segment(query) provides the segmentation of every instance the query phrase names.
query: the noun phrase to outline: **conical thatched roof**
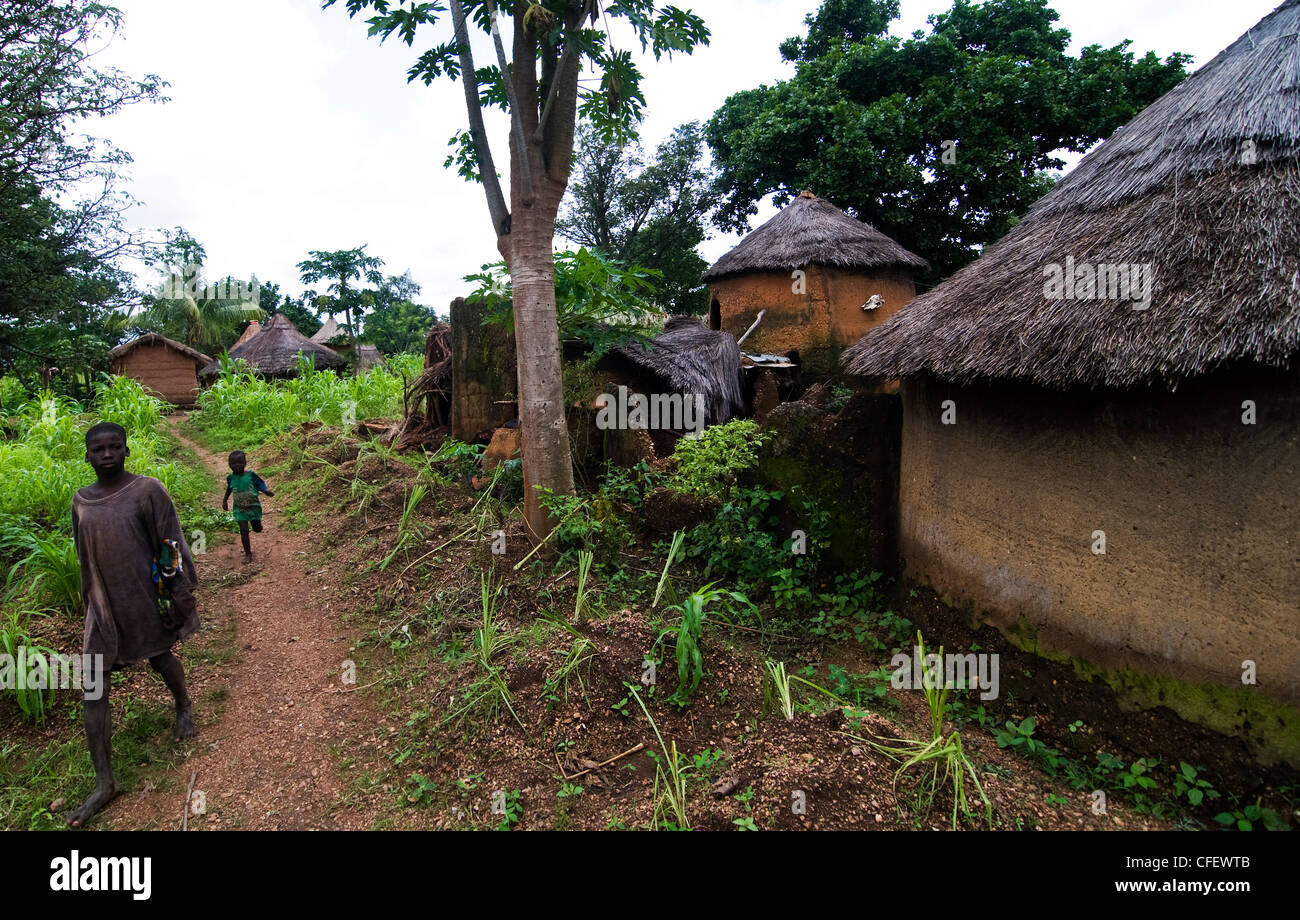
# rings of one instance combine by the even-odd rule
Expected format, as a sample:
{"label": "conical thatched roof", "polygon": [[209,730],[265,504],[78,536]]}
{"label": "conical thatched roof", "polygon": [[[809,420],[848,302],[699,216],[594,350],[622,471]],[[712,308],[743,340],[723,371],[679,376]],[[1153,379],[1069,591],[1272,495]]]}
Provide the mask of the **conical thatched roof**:
{"label": "conical thatched roof", "polygon": [[328,345],[330,341],[340,336],[346,335],[346,330],[341,327],[336,321],[334,317],[330,316],[326,320],[321,327],[310,339],[313,342],[323,345]]}
{"label": "conical thatched roof", "polygon": [[162,345],[176,351],[200,364],[209,364],[213,359],[188,346],[156,333],[150,332],[139,336],[115,347],[108,352],[108,357],[112,360],[118,360],[124,358],[139,347],[151,345]]}
{"label": "conical thatched roof", "polygon": [[[277,313],[264,327],[261,332],[242,344],[232,347],[227,354],[230,359],[242,359],[258,374],[269,377],[292,375],[297,372],[297,357],[299,353],[310,356],[317,369],[342,367],[345,363],[343,358],[331,350],[310,340],[299,332],[283,313]],[[220,364],[214,361],[199,372],[200,377],[209,377],[219,373]]]}
{"label": "conical thatched roof", "polygon": [[725,332],[710,330],[696,317],[673,316],[665,323],[665,331],[648,344],[639,343],[615,347],[609,351],[612,356],[626,360],[662,380],[666,392],[704,395],[707,424],[725,423],[743,410],[744,402],[740,374],[740,350],[733,335]]}
{"label": "conical thatched roof", "polygon": [[[1149,107],[1080,162],[1003,240],[940,286],[913,301],[845,352],[844,363],[853,374],[889,377],[928,372],[952,381],[1005,378],[1063,387],[1076,384],[1127,387],[1153,383],[1172,389],[1182,380],[1240,360],[1290,367],[1300,349],[1300,78],[1300,0],[1288,0],[1232,45]],[[1086,286],[1065,297],[1051,297],[1052,273],[1069,265],[1078,279],[1082,264],[1111,266],[1145,266],[1154,274],[1149,302],[1134,295],[1085,298]]]}
{"label": "conical thatched roof", "polygon": [[262,331],[262,324],[257,320],[252,320],[238,339],[234,344],[232,348],[242,345]]}
{"label": "conical thatched roof", "polygon": [[709,282],[752,271],[791,271],[818,264],[848,269],[879,269],[899,267],[914,271],[930,267],[924,259],[910,252],[871,225],[854,219],[829,202],[804,191],[776,215],[747,235],[703,274],[702,281]]}

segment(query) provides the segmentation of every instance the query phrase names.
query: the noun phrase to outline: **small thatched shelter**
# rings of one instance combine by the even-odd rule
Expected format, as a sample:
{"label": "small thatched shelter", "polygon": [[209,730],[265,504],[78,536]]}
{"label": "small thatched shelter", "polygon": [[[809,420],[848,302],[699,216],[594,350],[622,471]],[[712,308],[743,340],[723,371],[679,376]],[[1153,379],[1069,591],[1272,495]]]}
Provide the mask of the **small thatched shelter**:
{"label": "small thatched shelter", "polygon": [[[1143,697],[1227,731],[1241,728],[1260,749],[1300,762],[1300,535],[1300,371],[1300,0],[1289,0],[1082,160],[1005,238],[970,265],[896,314],[847,352],[845,365],[857,375],[904,378],[898,541],[907,572],[1037,646],[1106,666],[1118,680],[1142,687]],[[1257,670],[1259,689],[1242,686],[1244,661]]]}
{"label": "small thatched shelter", "polygon": [[748,350],[775,353],[797,351],[804,370],[815,375],[831,373],[842,350],[910,301],[915,293],[915,276],[929,264],[865,222],[857,221],[827,201],[805,191],[780,212],[746,237],[702,275],[711,288],[709,326],[742,336],[763,309],[767,311],[760,324],[744,344]]}
{"label": "small thatched shelter", "polygon": [[[684,398],[702,397],[705,424],[721,424],[744,411],[744,398],[741,379],[741,353],[734,336],[725,332],[710,330],[696,317],[674,316],[667,320],[664,331],[649,343],[633,343],[614,347],[597,365],[612,385],[626,385],[630,391],[645,394],[679,394]],[[651,434],[658,450],[663,451],[683,432],[679,429],[674,436]]]}
{"label": "small thatched shelter", "polygon": [[212,362],[212,358],[194,349],[156,333],[147,333],[120,345],[110,350],[111,370],[114,375],[131,377],[137,380],[147,389],[166,401],[181,407],[193,406],[198,388],[197,369]]}
{"label": "small thatched shelter", "polygon": [[[310,357],[316,369],[336,369],[345,366],[345,360],[329,348],[313,342],[299,332],[284,313],[277,313],[264,327],[261,332],[244,342],[231,348],[227,354],[230,359],[242,359],[258,374],[265,377],[284,377],[297,375],[299,353]],[[219,373],[221,365],[212,361],[198,373],[201,378],[207,379]]]}
{"label": "small thatched shelter", "polygon": [[331,346],[335,339],[351,341],[347,331],[339,325],[333,316],[329,316],[317,332],[310,337],[311,341],[321,345]]}
{"label": "small thatched shelter", "polygon": [[326,347],[349,360],[355,373],[360,374],[383,364],[383,354],[376,345],[355,342],[345,329],[331,315],[311,338],[312,342]]}

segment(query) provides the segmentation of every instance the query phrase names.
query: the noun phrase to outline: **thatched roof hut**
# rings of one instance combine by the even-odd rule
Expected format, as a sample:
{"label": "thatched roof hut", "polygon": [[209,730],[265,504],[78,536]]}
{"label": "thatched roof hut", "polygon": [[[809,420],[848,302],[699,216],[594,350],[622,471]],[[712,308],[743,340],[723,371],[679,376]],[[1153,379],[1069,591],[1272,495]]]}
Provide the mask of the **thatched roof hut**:
{"label": "thatched roof hut", "polygon": [[828,201],[805,191],[768,221],[744,237],[739,244],[716,261],[702,276],[702,280],[710,283],[740,274],[773,271],[787,273],[813,264],[853,270],[870,270],[903,268],[921,271],[929,267],[925,259],[912,253],[870,224],[854,219]]}
{"label": "thatched roof hut", "polygon": [[[1004,239],[941,285],[917,299],[846,353],[846,365],[853,374],[894,377],[927,371],[945,380],[1012,379],[1060,387],[1076,384],[1119,386],[1158,384],[1168,388],[1236,360],[1289,367],[1300,347],[1300,281],[1295,254],[1300,250],[1298,155],[1300,148],[1300,57],[1296,36],[1300,5],[1288,1],[1185,81],[1147,108],[1081,161]],[[1106,287],[1119,286],[1119,269],[1148,265],[1155,271],[1149,307],[1134,310],[1134,298],[1047,298],[1044,288],[1068,264],[1077,276],[1106,265]]]}
{"label": "thatched roof hut", "polygon": [[[242,359],[259,375],[267,377],[294,376],[297,372],[297,359],[299,354],[310,356],[316,369],[341,368],[347,363],[338,354],[326,347],[313,342],[299,332],[284,313],[276,313],[262,331],[242,344],[231,348],[227,354],[230,359]],[[206,379],[220,372],[220,365],[213,361],[201,370],[199,376]]]}
{"label": "thatched roof hut", "polygon": [[262,331],[262,325],[260,321],[256,320],[251,320],[248,325],[235,343],[231,347],[233,348],[242,345]]}
{"label": "thatched roof hut", "polygon": [[820,374],[834,372],[840,351],[907,303],[915,294],[914,276],[929,264],[869,224],[854,219],[829,202],[805,191],[711,266],[702,277],[711,287],[709,326],[741,336],[765,309],[763,321],[747,341],[745,347],[771,353],[796,352],[807,373]]}
{"label": "thatched roof hut", "polygon": [[[903,378],[898,545],[908,575],[1041,649],[1096,665],[1130,705],[1169,705],[1185,717],[1241,737],[1262,758],[1300,763],[1300,529],[1293,499],[1300,494],[1300,227],[1300,0],[1290,0],[1093,151],[1004,238],[976,261],[890,319],[848,351],[846,365],[857,374]],[[1271,677],[1243,686],[1243,660]]]}
{"label": "thatched roof hut", "polygon": [[684,395],[698,394],[703,395],[707,424],[723,424],[744,410],[744,399],[741,381],[741,355],[735,339],[730,333],[709,330],[697,317],[675,316],[667,320],[664,331],[649,344],[636,343],[613,347],[599,365],[603,369],[630,365],[643,379],[640,389],[648,393],[678,393]]}
{"label": "thatched roof hut", "polygon": [[147,333],[113,348],[108,354],[113,375],[133,377],[145,387],[168,402],[184,407],[193,405],[198,387],[197,369],[211,362],[212,358],[194,349],[156,333]]}
{"label": "thatched roof hut", "polygon": [[335,338],[343,338],[350,339],[346,330],[339,325],[333,316],[329,316],[318,331],[310,337],[311,341],[323,345],[330,345]]}

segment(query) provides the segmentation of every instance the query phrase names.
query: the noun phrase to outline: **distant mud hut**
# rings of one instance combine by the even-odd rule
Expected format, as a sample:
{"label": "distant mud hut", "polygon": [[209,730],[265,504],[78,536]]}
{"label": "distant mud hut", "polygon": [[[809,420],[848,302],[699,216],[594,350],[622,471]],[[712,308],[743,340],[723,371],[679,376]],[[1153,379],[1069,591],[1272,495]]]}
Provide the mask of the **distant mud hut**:
{"label": "distant mud hut", "polygon": [[350,337],[345,329],[338,324],[334,317],[329,316],[317,331],[309,339],[317,344],[336,348],[350,344]]}
{"label": "distant mud hut", "polygon": [[928,263],[870,225],[854,219],[829,202],[805,191],[711,266],[702,277],[710,288],[709,326],[741,337],[763,310],[767,311],[760,324],[745,342],[746,349],[782,355],[796,350],[805,372],[817,376],[835,372],[841,351],[909,302],[915,294],[915,276],[928,268]]}
{"label": "distant mud hut", "polygon": [[243,344],[256,335],[261,332],[263,327],[260,321],[256,320],[252,320],[232,347],[237,347]]}
{"label": "distant mud hut", "polygon": [[[1300,763],[1300,423],[1300,47],[1300,0],[1289,0],[1086,157],[1011,232],[976,261],[892,317],[848,351],[845,365],[856,375],[903,378],[899,538],[905,569],[957,603],[986,612],[996,623],[1036,645],[1114,669],[1146,696],[1222,730],[1241,728],[1258,748]],[[1243,689],[1243,661],[1253,661],[1262,694]],[[1219,692],[1188,691],[1187,684],[1219,685]]]}
{"label": "distant mud hut", "polygon": [[109,353],[113,375],[130,377],[140,382],[145,388],[166,401],[180,407],[193,407],[198,389],[197,370],[211,363],[213,359],[185,345],[155,333],[147,333],[112,349]]}
{"label": "distant mud hut", "polygon": [[[347,364],[342,357],[328,348],[311,341],[300,333],[283,313],[277,313],[264,327],[261,332],[230,349],[227,354],[230,359],[242,359],[260,376],[271,378],[296,376],[298,369],[298,355],[303,354],[311,359],[316,369],[339,369]],[[216,376],[220,370],[219,362],[211,362],[199,372],[200,378],[205,380]]]}

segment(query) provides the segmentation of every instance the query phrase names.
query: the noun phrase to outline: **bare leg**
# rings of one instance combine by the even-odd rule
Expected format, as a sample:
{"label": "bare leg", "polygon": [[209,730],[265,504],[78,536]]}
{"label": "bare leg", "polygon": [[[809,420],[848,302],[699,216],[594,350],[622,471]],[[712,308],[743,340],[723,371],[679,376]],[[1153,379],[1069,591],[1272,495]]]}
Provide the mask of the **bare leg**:
{"label": "bare leg", "polygon": [[106,676],[104,691],[100,699],[84,702],[84,717],[87,740],[96,777],[96,788],[80,807],[68,815],[66,823],[75,828],[84,826],[87,820],[100,810],[118,793],[119,789],[111,770],[111,717]]}
{"label": "bare leg", "polygon": [[244,563],[250,562],[252,557],[250,544],[249,531],[249,524],[245,521],[239,521],[240,537],[244,552]]}
{"label": "bare leg", "polygon": [[174,736],[175,740],[183,740],[194,737],[197,733],[193,717],[191,702],[187,692],[183,667],[180,661],[169,651],[149,659],[150,665],[162,677],[175,699],[177,716],[177,721]]}

